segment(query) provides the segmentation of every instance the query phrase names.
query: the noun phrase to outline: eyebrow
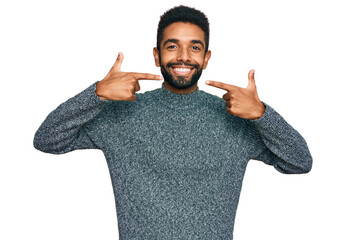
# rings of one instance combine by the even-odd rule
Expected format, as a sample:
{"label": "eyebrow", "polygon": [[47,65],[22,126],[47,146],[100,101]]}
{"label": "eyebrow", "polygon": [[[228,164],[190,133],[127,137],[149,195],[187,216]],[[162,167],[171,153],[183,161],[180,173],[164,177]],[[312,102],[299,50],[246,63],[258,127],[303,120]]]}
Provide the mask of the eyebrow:
{"label": "eyebrow", "polygon": [[193,40],[190,42],[197,44],[201,44],[204,49],[204,45],[203,42],[201,40]]}
{"label": "eyebrow", "polygon": [[[163,46],[164,46],[168,43],[170,42],[174,43],[178,43],[180,41],[177,39],[168,39],[164,42]],[[204,49],[204,45],[202,41],[200,40],[192,40],[189,42],[196,44],[201,44]]]}

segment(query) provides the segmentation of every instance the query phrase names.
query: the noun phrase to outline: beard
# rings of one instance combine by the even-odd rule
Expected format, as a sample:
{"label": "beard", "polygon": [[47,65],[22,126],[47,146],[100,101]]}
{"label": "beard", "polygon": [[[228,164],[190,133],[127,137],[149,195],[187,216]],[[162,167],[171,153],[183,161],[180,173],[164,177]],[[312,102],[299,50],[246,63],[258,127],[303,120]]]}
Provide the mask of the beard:
{"label": "beard", "polygon": [[[202,69],[199,64],[190,64],[181,62],[179,63],[168,63],[166,66],[162,65],[161,61],[160,60],[161,72],[165,81],[166,81],[172,86],[178,89],[186,89],[192,87],[199,79],[202,73]],[[170,67],[174,65],[174,66],[181,65],[192,67],[196,70],[195,71],[191,77],[191,80],[190,78],[189,80],[187,76],[177,76],[175,79],[173,76],[169,71]]]}

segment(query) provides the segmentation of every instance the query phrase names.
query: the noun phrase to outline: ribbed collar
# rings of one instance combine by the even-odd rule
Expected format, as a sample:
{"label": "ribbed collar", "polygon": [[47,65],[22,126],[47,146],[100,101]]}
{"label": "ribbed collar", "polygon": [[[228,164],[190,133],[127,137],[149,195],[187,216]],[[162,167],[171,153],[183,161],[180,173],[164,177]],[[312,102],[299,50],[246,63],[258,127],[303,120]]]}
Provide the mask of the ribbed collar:
{"label": "ribbed collar", "polygon": [[164,83],[162,83],[162,86],[160,90],[160,101],[168,107],[176,109],[187,109],[196,107],[200,102],[200,94],[201,96],[198,86],[197,88],[194,92],[186,94],[180,94],[174,93],[170,91],[165,88]]}

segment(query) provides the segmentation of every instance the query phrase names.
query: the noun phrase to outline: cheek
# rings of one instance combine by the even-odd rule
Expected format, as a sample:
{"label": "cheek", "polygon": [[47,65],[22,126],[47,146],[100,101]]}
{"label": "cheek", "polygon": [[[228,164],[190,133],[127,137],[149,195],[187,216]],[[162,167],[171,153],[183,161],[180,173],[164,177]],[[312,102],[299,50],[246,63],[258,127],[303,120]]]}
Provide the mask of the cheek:
{"label": "cheek", "polygon": [[205,69],[206,65],[204,61],[204,59],[200,59],[198,62],[198,63],[200,67],[200,69]]}
{"label": "cheek", "polygon": [[201,65],[203,69],[206,69],[208,62],[208,60],[204,59],[203,60],[202,65]]}
{"label": "cheek", "polygon": [[194,60],[200,64],[203,64],[205,61],[205,57],[204,53],[197,53],[199,54],[195,54],[193,58]]}
{"label": "cheek", "polygon": [[174,54],[161,54],[160,57],[160,63],[161,65],[165,65],[170,62],[174,62],[174,58],[175,59],[173,55]]}

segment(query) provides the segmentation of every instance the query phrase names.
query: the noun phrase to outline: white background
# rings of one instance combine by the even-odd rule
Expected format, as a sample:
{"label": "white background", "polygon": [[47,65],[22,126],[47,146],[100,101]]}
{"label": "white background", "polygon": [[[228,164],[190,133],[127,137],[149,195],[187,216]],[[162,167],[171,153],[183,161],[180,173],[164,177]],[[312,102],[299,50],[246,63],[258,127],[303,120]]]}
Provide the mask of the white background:
{"label": "white background", "polygon": [[[110,178],[104,156],[100,151],[84,150],[58,156],[41,153],[32,147],[34,133],[47,115],[61,103],[105,76],[114,62],[119,51],[124,53],[123,71],[147,72],[160,74],[153,61],[152,49],[155,45],[157,24],[161,14],[172,6],[183,4],[195,7],[205,12],[209,18],[211,26],[210,46],[212,57],[200,81],[200,89],[222,97],[224,92],[205,85],[203,81],[210,79],[246,87],[248,71],[252,68],[256,69],[255,77],[260,98],[272,106],[306,138],[314,160],[313,170],[307,175],[284,175],[277,172],[271,167],[256,161],[250,161],[244,180],[235,226],[234,236],[236,240],[260,239],[291,240],[322,239],[345,240],[346,205],[345,188],[346,183],[344,150],[345,146],[345,69],[346,64],[345,9],[341,1],[310,1],[306,0],[274,1],[226,1],[121,1],[101,0],[97,1],[79,0],[39,1],[12,0],[0,2],[1,41],[0,48],[1,109],[0,214],[0,239],[8,240],[17,239],[53,240],[58,239],[118,239],[116,212]],[[161,82],[141,81],[142,91],[159,87]]]}

